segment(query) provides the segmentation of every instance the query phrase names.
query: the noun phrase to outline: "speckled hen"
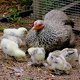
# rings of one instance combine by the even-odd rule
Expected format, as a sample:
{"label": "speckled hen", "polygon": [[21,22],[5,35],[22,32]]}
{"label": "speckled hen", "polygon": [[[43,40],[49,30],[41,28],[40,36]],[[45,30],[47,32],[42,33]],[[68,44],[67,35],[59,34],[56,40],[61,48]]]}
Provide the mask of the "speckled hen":
{"label": "speckled hen", "polygon": [[67,24],[66,22],[68,21],[68,17],[67,16],[64,12],[56,10],[53,10],[49,12],[45,15],[44,20],[38,20],[34,22],[34,26],[32,28],[28,33],[26,37],[26,44],[28,48],[31,47],[44,47],[46,51],[47,51],[49,52],[55,50],[53,49],[58,49],[62,47],[66,42],[71,43],[73,43],[74,39],[74,34],[73,36],[72,28],[70,23]]}

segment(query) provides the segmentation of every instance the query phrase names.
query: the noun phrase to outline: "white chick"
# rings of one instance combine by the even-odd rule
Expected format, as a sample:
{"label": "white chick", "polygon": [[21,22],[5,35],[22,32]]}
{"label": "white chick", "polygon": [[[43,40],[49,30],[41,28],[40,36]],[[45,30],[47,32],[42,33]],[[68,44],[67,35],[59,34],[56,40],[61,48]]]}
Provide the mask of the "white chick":
{"label": "white chick", "polygon": [[17,29],[13,28],[7,28],[9,29],[4,29],[3,34],[4,32],[3,36],[9,35],[14,36],[17,34]]}
{"label": "white chick", "polygon": [[68,62],[71,64],[74,64],[72,63],[76,60],[78,60],[78,50],[76,49],[70,48],[66,48],[61,51],[61,55],[59,56],[63,56],[66,60]]}
{"label": "white chick", "polygon": [[64,57],[57,57],[53,55],[55,54],[51,53],[50,53],[47,59],[48,67],[50,69],[55,71],[58,70],[63,71],[67,74],[69,74],[72,68],[72,66],[66,61]]}
{"label": "white chick", "polygon": [[4,36],[6,37],[3,36],[3,38],[5,38],[15,42],[16,43],[20,46],[24,45],[23,44],[23,41],[18,37],[13,36],[9,35]]}
{"label": "white chick", "polygon": [[1,41],[1,47],[2,51],[6,54],[5,55],[7,59],[7,55],[15,57],[16,59],[20,59],[24,58],[24,60],[26,55],[25,52],[20,49],[19,48],[18,44],[15,43],[15,42],[8,39],[3,38]]}
{"label": "white chick", "polygon": [[26,28],[22,27],[21,27],[17,29],[13,28],[14,29],[4,29],[3,39],[4,38],[6,38],[11,40],[15,42],[21,47],[23,47],[24,46],[25,48],[25,42],[26,44],[25,39],[26,35],[28,31],[27,30]]}
{"label": "white chick", "polygon": [[56,50],[54,51],[49,53],[49,54],[53,54],[54,56],[59,57],[61,55],[61,51],[60,50]]}
{"label": "white chick", "polygon": [[69,48],[65,48],[62,50],[57,50],[49,53],[52,53],[54,56],[59,57],[60,56],[65,58],[67,62],[71,63],[69,64],[74,64],[72,63],[76,60],[78,60],[78,50],[77,49]]}
{"label": "white chick", "polygon": [[28,32],[26,28],[22,27],[21,27],[19,28],[18,29],[18,36],[22,38],[25,38],[27,33]]}
{"label": "white chick", "polygon": [[22,27],[21,27],[17,29],[13,28],[14,29],[4,29],[4,35],[3,36],[9,35],[14,36],[21,38],[24,38],[26,36],[27,32],[28,32],[26,28]]}
{"label": "white chick", "polygon": [[43,63],[43,62],[45,58],[45,52],[44,48],[40,47],[41,48],[37,47],[32,47],[28,49],[28,52],[31,56],[32,62],[34,64],[38,64]]}

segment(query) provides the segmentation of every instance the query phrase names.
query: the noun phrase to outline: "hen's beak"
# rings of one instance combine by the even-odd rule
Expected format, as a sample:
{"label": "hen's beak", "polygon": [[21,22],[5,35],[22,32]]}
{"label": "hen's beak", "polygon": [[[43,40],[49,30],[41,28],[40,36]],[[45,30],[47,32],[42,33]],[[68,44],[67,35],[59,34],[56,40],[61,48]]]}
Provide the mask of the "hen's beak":
{"label": "hen's beak", "polygon": [[41,24],[33,26],[33,28],[31,29],[36,30],[40,30],[45,26]]}

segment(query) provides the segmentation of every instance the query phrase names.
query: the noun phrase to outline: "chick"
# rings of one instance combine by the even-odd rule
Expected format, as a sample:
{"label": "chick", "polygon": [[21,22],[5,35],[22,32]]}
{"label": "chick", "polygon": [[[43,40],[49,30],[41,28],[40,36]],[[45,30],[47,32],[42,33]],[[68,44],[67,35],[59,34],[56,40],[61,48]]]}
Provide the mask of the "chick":
{"label": "chick", "polygon": [[25,38],[27,33],[28,33],[27,29],[23,27],[19,27],[21,28],[18,28],[18,36],[22,38]]}
{"label": "chick", "polygon": [[68,62],[71,64],[74,64],[72,63],[76,60],[78,60],[78,51],[79,50],[70,48],[66,48],[61,51],[61,55],[59,56],[63,56],[66,60]]}
{"label": "chick", "polygon": [[[64,57],[57,57],[53,55],[55,54],[51,53],[50,53],[47,59],[48,67],[49,69],[54,70],[54,71],[59,70],[63,72],[63,71],[67,74],[69,74],[72,68],[72,66],[66,61]],[[57,73],[56,71],[55,74]],[[60,74],[59,71],[58,73]]]}
{"label": "chick", "polygon": [[28,32],[26,28],[21,27],[17,29],[13,28],[14,29],[5,29],[4,31],[3,38],[6,38],[11,40],[17,43],[20,47],[25,46],[26,46],[25,43],[25,37],[27,33]]}
{"label": "chick", "polygon": [[61,55],[61,51],[60,50],[56,50],[54,51],[49,53],[49,54],[53,54],[54,56],[59,57]]}
{"label": "chick", "polygon": [[22,27],[21,27],[17,29],[13,28],[14,29],[4,29],[4,36],[8,35],[15,36],[20,38],[24,38],[26,36],[27,32],[28,32],[26,28]]}
{"label": "chick", "polygon": [[6,54],[5,55],[7,59],[7,55],[12,56],[17,59],[23,59],[24,57],[24,60],[26,55],[25,52],[20,49],[19,48],[18,44],[15,43],[15,42],[8,39],[3,38],[1,41],[1,47],[2,51]]}
{"label": "chick", "polygon": [[32,47],[28,49],[28,52],[31,56],[32,62],[34,64],[40,64],[44,62],[45,56],[45,52],[44,48],[40,47],[41,48],[37,47]]}
{"label": "chick", "polygon": [[69,48],[65,48],[62,50],[57,50],[49,53],[52,53],[54,56],[59,57],[60,56],[65,58],[67,62],[71,63],[69,64],[74,64],[72,63],[76,60],[78,60],[78,53],[77,49]]}
{"label": "chick", "polygon": [[3,36],[3,38],[9,39],[9,40],[13,41],[19,45],[20,46],[24,45],[23,44],[23,42],[19,37],[8,35],[4,36],[6,37]]}

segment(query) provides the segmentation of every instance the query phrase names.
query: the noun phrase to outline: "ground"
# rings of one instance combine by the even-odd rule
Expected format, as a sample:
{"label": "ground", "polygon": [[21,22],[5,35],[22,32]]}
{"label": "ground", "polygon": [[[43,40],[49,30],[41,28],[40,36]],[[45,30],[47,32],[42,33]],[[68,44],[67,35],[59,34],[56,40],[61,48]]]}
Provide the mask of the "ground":
{"label": "ground", "polygon": [[[28,66],[28,62],[30,61],[30,58],[28,54],[26,56],[26,61],[20,62],[19,62],[14,59],[10,57],[11,58],[5,59],[5,58],[4,54],[0,48],[0,80],[80,80],[80,66],[77,61],[76,63],[75,61],[74,66],[70,74],[68,75],[64,74],[59,76],[60,75],[54,75],[49,72],[44,66],[40,67]],[[76,35],[76,40],[75,45],[76,43],[75,49],[76,47],[79,51],[80,45],[80,36],[78,35]],[[16,26],[14,23],[14,25],[11,23],[0,23],[0,25],[4,26],[4,28],[9,27],[15,27]],[[3,32],[0,32],[0,39],[3,34]],[[20,71],[17,71],[18,70]]]}

